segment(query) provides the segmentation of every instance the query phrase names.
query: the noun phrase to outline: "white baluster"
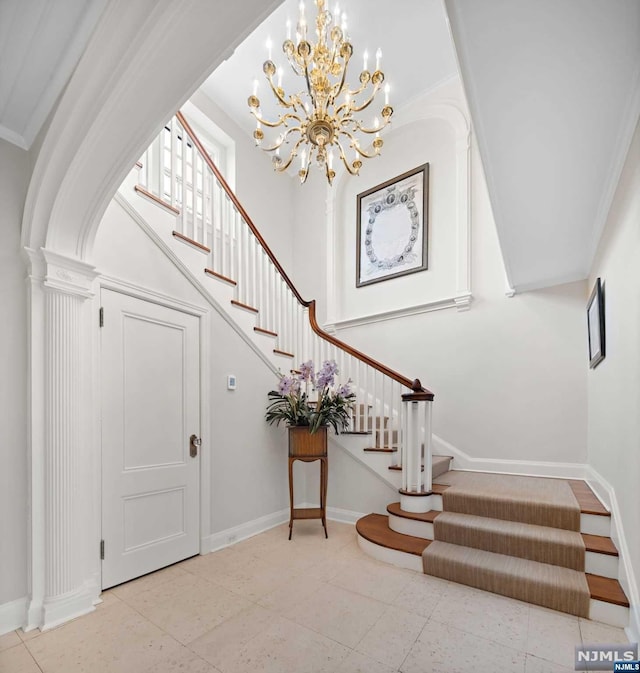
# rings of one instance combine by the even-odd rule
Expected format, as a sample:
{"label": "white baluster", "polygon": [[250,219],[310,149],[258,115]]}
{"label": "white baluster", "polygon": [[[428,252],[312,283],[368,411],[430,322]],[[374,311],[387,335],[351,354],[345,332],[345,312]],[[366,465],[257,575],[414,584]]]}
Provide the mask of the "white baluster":
{"label": "white baluster", "polygon": [[424,432],[423,436],[424,444],[424,490],[428,492],[432,492],[432,409],[433,401],[426,401],[424,404]]}
{"label": "white baluster", "polygon": [[172,206],[177,207],[177,187],[176,183],[177,179],[177,137],[178,131],[176,118],[174,117],[171,121],[170,126],[171,130],[170,141],[170,145],[171,151],[169,172],[170,174],[170,202]]}
{"label": "white baluster", "polygon": [[187,234],[188,223],[187,200],[187,191],[188,187],[187,172],[187,135],[183,128],[181,130],[181,187],[180,201],[181,219],[181,233],[185,235]]}

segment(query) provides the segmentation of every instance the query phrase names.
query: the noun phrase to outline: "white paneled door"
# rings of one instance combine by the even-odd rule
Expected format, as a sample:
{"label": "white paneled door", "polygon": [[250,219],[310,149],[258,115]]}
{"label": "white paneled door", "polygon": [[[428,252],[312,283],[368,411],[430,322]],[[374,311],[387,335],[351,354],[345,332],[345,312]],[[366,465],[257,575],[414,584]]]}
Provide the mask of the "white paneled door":
{"label": "white paneled door", "polygon": [[104,558],[102,564],[102,588],[108,588],[199,553],[199,489],[200,451],[197,442],[189,441],[192,435],[199,437],[200,414],[199,377],[199,319],[192,315],[116,292],[103,289],[101,293],[103,316],[101,333],[102,410],[102,536],[104,543]]}

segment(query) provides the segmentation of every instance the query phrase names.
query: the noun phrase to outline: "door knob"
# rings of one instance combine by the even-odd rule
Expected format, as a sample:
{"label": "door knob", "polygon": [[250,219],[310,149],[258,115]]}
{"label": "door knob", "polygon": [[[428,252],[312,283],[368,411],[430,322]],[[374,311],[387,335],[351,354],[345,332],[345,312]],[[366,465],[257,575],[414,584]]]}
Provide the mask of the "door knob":
{"label": "door knob", "polygon": [[189,441],[190,449],[190,457],[194,458],[197,457],[198,449],[201,445],[201,439],[194,434],[192,434]]}

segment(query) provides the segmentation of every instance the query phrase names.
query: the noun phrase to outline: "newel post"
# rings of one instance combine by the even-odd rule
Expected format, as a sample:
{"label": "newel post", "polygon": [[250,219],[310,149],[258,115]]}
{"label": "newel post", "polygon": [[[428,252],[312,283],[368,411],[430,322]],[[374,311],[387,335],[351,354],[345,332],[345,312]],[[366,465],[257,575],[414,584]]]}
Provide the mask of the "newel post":
{"label": "newel post", "polygon": [[432,505],[432,428],[431,430],[433,393],[425,390],[417,378],[413,383],[411,393],[402,394],[402,400],[405,406],[404,410],[401,447],[402,453],[402,486],[400,490],[402,510],[413,512],[426,512],[430,510]]}

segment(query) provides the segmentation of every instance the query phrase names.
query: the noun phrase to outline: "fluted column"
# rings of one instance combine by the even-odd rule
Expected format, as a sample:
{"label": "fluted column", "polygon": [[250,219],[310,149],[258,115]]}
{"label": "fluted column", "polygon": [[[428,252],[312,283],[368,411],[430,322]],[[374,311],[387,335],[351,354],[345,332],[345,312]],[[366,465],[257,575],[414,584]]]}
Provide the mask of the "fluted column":
{"label": "fluted column", "polygon": [[78,574],[74,564],[77,555],[74,545],[78,539],[77,522],[78,503],[74,501],[77,493],[80,414],[79,410],[80,352],[80,329],[79,318],[82,298],[56,289],[48,289],[45,296],[46,325],[45,358],[46,365],[45,394],[45,602],[54,597],[63,596],[78,589]]}
{"label": "fluted column", "polygon": [[32,343],[30,367],[31,412],[30,452],[32,473],[30,518],[31,528],[30,600],[26,622],[26,628],[48,628],[91,610],[96,597],[87,566],[87,532],[82,525],[84,512],[94,505],[87,500],[88,487],[83,481],[82,467],[92,443],[82,436],[82,428],[89,411],[80,393],[82,384],[92,378],[91,350],[84,342],[87,332],[85,323],[90,313],[85,301],[93,296],[94,268],[86,263],[46,250],[28,251],[31,264],[30,283],[30,336]]}

